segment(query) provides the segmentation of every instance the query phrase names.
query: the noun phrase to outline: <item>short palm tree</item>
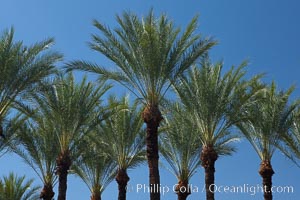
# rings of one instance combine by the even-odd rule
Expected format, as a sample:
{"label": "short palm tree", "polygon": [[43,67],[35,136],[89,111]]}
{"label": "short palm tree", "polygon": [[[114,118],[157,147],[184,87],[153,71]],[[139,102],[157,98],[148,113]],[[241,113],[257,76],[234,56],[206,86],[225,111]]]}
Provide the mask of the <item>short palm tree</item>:
{"label": "short palm tree", "polygon": [[[116,81],[127,88],[140,99],[142,100],[145,105],[142,118],[147,125],[147,135],[146,140],[149,174],[150,178],[149,183],[151,191],[155,191],[154,188],[160,185],[160,180],[158,164],[159,157],[158,148],[158,128],[162,119],[162,115],[159,107],[163,98],[171,85],[178,77],[181,74],[193,64],[216,43],[210,39],[202,39],[200,35],[195,33],[197,26],[197,17],[194,18],[180,36],[180,29],[174,27],[173,23],[164,14],[157,19],[154,15],[153,10],[151,10],[148,15],[141,19],[134,14],[125,11],[122,16],[117,16],[118,27],[112,30],[108,27],[94,20],[94,26],[100,31],[102,35],[93,35],[93,41],[89,44],[92,49],[104,55],[116,65],[116,70],[110,70],[101,66],[87,62],[77,61],[68,64],[68,69],[76,69],[91,72],[112,80]],[[160,191],[157,192],[150,192],[150,200],[160,200]]]}
{"label": "short palm tree", "polygon": [[25,176],[18,177],[16,174],[12,173],[11,172],[8,176],[4,176],[0,181],[0,199],[3,200],[34,200],[38,199],[38,192],[40,188],[41,187],[32,187],[33,181],[35,180],[31,179],[25,182]]}
{"label": "short palm tree", "polygon": [[294,88],[292,87],[286,91],[277,91],[277,88],[274,82],[268,87],[262,99],[247,109],[246,114],[248,116],[248,120],[238,124],[241,131],[251,144],[257,153],[261,161],[259,172],[263,180],[264,196],[265,200],[273,200],[272,191],[272,177],[274,173],[271,163],[272,157],[277,148],[282,149],[281,136],[285,134],[293,127],[294,119],[293,114],[295,110],[299,105],[300,101],[295,101],[290,104],[289,100]]}
{"label": "short palm tree", "polygon": [[1,73],[0,84],[0,137],[4,138],[3,128],[3,124],[7,117],[9,111],[12,106],[16,104],[22,104],[22,96],[26,91],[31,89],[34,85],[42,80],[54,72],[55,68],[54,64],[63,57],[57,52],[46,50],[52,45],[54,41],[53,39],[48,39],[30,46],[25,46],[22,41],[14,42],[14,29],[11,28],[0,35],[0,69]]}
{"label": "short palm tree", "polygon": [[193,124],[192,119],[188,119],[186,113],[183,108],[180,107],[179,104],[175,104],[175,105],[171,107],[172,112],[171,117],[167,119],[166,131],[160,135],[160,142],[161,144],[160,149],[162,155],[170,166],[170,170],[176,177],[178,181],[177,187],[175,189],[179,200],[186,200],[191,193],[191,189],[189,186],[189,181],[196,171],[196,170],[201,164],[199,155],[201,151],[201,147],[197,130]]}
{"label": "short palm tree", "polygon": [[103,108],[101,98],[110,87],[103,82],[96,87],[92,83],[88,83],[85,77],[80,83],[76,83],[72,74],[68,72],[65,76],[60,74],[53,80],[41,85],[38,93],[32,93],[31,103],[38,108],[30,116],[33,121],[37,123],[42,123],[45,121],[46,125],[53,128],[50,129],[58,144],[58,154],[56,158],[56,172],[59,177],[58,181],[59,185],[58,200],[66,200],[67,180],[68,170],[70,169],[73,160],[78,157],[78,146],[82,142],[82,138],[97,124],[99,123],[106,112]]}
{"label": "short palm tree", "polygon": [[44,186],[40,194],[40,198],[46,200],[52,200],[55,194],[52,188],[56,185],[57,179],[55,174],[56,164],[56,158],[59,152],[59,146],[54,134],[53,127],[46,122],[42,117],[38,120],[37,124],[30,120],[26,120],[26,121],[21,118],[18,120],[24,121],[23,125],[16,128],[16,137],[14,142],[10,145],[12,150],[24,160],[26,164],[30,166],[36,173],[41,180],[43,182]]}
{"label": "short palm tree", "polygon": [[[86,137],[84,137],[85,145],[80,148],[82,152],[80,157],[74,160],[74,164],[71,169],[75,174],[81,178],[83,182],[87,185],[91,193],[90,200],[101,200],[101,195],[105,189],[113,180],[115,176],[116,168],[116,162],[111,159],[107,154],[105,154],[98,144]],[[86,144],[88,144],[89,148],[86,148]],[[96,139],[95,134],[92,138]]]}
{"label": "short palm tree", "polygon": [[145,137],[143,125],[143,121],[140,116],[141,116],[142,110],[138,106],[137,102],[133,103],[133,106],[130,105],[128,97],[122,97],[119,101],[113,98],[110,98],[110,104],[113,105],[120,104],[116,107],[117,111],[101,124],[101,128],[99,134],[104,144],[103,148],[109,157],[116,162],[117,166],[116,180],[118,184],[119,193],[118,200],[126,200],[126,192],[127,184],[130,179],[127,172],[128,170],[136,167],[146,161],[145,142]]}
{"label": "short palm tree", "polygon": [[186,116],[192,119],[199,134],[200,139],[202,148],[201,157],[201,164],[205,170],[205,174],[206,196],[207,200],[214,200],[214,183],[215,163],[220,155],[231,155],[235,150],[231,143],[239,140],[239,136],[231,131],[234,126],[234,124],[240,120],[240,112],[244,110],[247,105],[251,103],[251,97],[259,90],[258,87],[252,87],[259,77],[255,77],[248,81],[244,81],[243,79],[246,73],[245,66],[246,62],[237,68],[231,68],[228,72],[222,73],[223,63],[211,64],[206,57],[201,63],[201,68],[193,67],[193,69],[189,70],[187,76],[181,78],[181,80],[175,85],[175,89],[182,103],[186,110]]}

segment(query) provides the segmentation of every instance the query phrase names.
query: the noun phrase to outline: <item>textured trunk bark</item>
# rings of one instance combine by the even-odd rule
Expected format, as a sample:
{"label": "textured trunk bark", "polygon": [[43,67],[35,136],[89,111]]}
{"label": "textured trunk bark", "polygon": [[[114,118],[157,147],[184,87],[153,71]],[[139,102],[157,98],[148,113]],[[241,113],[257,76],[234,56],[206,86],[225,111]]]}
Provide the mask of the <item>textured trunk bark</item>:
{"label": "textured trunk bark", "polygon": [[186,200],[189,195],[191,194],[190,189],[188,183],[188,181],[179,181],[175,189],[175,191],[178,197],[178,200]]}
{"label": "textured trunk bark", "polygon": [[201,158],[202,165],[205,170],[205,178],[206,196],[206,200],[214,200],[214,183],[215,163],[218,158],[218,154],[217,153],[211,145],[207,145],[209,146],[204,146],[202,150],[200,160]]}
{"label": "textured trunk bark", "polygon": [[93,192],[91,198],[91,200],[101,200],[101,196],[100,191],[98,192]]}
{"label": "textured trunk bark", "polygon": [[52,200],[55,194],[53,190],[53,188],[52,184],[45,184],[41,192],[40,197],[41,199],[46,200]]}
{"label": "textured trunk bark", "polygon": [[261,162],[259,173],[261,176],[263,180],[264,200],[271,200],[273,199],[272,192],[271,187],[272,189],[272,177],[274,173],[274,172],[272,168],[271,162],[267,160]]}
{"label": "textured trunk bark", "polygon": [[160,200],[160,183],[159,168],[158,163],[159,159],[158,148],[158,128],[160,123],[162,119],[162,116],[158,108],[158,106],[147,106],[143,112],[143,119],[147,126],[146,140],[148,165],[149,171],[149,178],[150,196],[150,200]]}
{"label": "textured trunk bark", "polygon": [[60,154],[56,160],[57,164],[57,174],[59,177],[58,196],[57,200],[66,200],[67,185],[67,181],[68,171],[70,168],[72,162],[71,161],[69,151],[68,151],[60,153]]}
{"label": "textured trunk bark", "polygon": [[119,192],[118,196],[118,200],[126,200],[126,192],[127,184],[130,178],[129,178],[126,170],[124,169],[119,169],[117,173],[116,180],[118,184],[118,188]]}

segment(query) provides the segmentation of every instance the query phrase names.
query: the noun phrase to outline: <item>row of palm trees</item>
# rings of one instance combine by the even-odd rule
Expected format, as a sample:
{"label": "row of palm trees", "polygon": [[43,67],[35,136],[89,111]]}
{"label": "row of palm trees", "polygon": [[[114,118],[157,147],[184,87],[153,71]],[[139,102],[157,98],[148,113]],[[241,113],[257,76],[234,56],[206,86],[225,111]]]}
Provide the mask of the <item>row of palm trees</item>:
{"label": "row of palm trees", "polygon": [[[0,65],[3,76],[0,81],[0,146],[2,150],[8,149],[19,155],[37,174],[44,185],[39,198],[50,200],[54,198],[53,186],[58,182],[58,200],[65,200],[69,173],[76,173],[89,188],[92,200],[99,200],[103,191],[108,184],[115,179],[118,184],[119,200],[126,200],[126,187],[129,180],[128,169],[135,168],[147,160],[149,171],[149,184],[152,189],[160,184],[159,167],[159,154],[163,157],[178,180],[177,196],[179,200],[187,199],[190,190],[180,190],[179,187],[189,187],[189,181],[199,166],[203,167],[205,171],[206,199],[214,200],[214,183],[215,163],[221,155],[230,155],[236,151],[232,143],[244,137],[251,143],[261,160],[260,172],[263,182],[265,199],[272,199],[272,177],[274,173],[271,163],[272,156],[277,148],[296,163],[300,157],[300,117],[299,101],[290,101],[294,87],[284,91],[279,91],[275,83],[269,85],[261,82],[262,74],[247,78],[246,62],[224,73],[222,63],[211,63],[208,57],[208,50],[217,42],[209,38],[204,39],[196,32],[197,18],[192,19],[184,31],[180,31],[165,15],[156,18],[152,9],[142,20],[132,13],[126,12],[121,16],[117,16],[118,27],[113,29],[97,21],[93,24],[102,34],[92,36],[91,48],[105,56],[115,64],[115,70],[85,61],[75,61],[68,63],[64,73],[54,66],[63,58],[59,53],[50,50],[52,39],[28,47],[19,42],[13,42],[13,29],[3,33],[0,43]],[[116,81],[133,93],[137,100],[132,102],[128,97],[107,96],[111,86],[107,80]],[[98,82],[89,82],[86,77],[79,81],[75,81],[71,70],[91,72],[98,75]],[[160,200],[160,192],[150,192],[150,200]],[[170,93],[177,96],[176,100],[167,99]]]}

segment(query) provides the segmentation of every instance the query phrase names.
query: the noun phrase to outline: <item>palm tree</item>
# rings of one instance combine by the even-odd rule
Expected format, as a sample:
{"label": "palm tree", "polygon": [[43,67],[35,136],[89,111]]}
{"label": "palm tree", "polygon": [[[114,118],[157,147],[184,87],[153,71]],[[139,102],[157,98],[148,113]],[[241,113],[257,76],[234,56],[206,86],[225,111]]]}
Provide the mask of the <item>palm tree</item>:
{"label": "palm tree", "polygon": [[[28,113],[32,120],[37,123],[42,125],[44,121],[50,129],[55,136],[55,139],[58,144],[58,150],[59,152],[56,158],[56,173],[59,177],[58,181],[59,185],[58,200],[66,200],[67,180],[68,170],[70,169],[73,160],[79,156],[78,147],[82,141],[83,137],[97,124],[100,122],[102,117],[106,113],[102,106],[102,102],[101,98],[110,87],[103,82],[96,87],[91,83],[88,84],[85,77],[80,83],[76,84],[73,75],[70,73],[65,76],[59,75],[53,80],[43,84],[40,88],[40,92],[31,94],[32,96],[31,100],[33,105],[37,108],[35,112]],[[45,132],[50,130],[45,129]]]}
{"label": "palm tree", "polygon": [[151,190],[150,197],[151,200],[160,200],[160,192],[155,190],[160,184],[160,180],[158,164],[159,159],[158,146],[158,128],[163,118],[159,107],[162,100],[172,83],[188,68],[213,46],[216,42],[209,39],[201,39],[200,35],[195,33],[197,26],[197,17],[193,18],[180,37],[180,29],[174,27],[173,23],[164,14],[158,18],[155,17],[152,9],[147,16],[141,19],[137,16],[128,12],[124,12],[122,16],[117,16],[118,27],[112,30],[108,27],[95,20],[94,25],[103,35],[93,35],[93,41],[89,44],[92,49],[104,55],[116,65],[116,70],[111,70],[88,62],[78,61],[69,63],[68,70],[75,69],[91,72],[112,80],[116,81],[125,87],[142,100],[145,105],[142,117],[147,126],[147,135],[146,139],[147,153],[150,180],[149,181]]}
{"label": "palm tree", "polygon": [[32,187],[33,179],[31,179],[27,181],[25,181],[25,176],[18,177],[18,176],[13,173],[10,173],[9,176],[5,176],[1,179],[0,180],[0,199],[11,200],[34,200],[38,199],[38,191],[41,187]]}
{"label": "palm tree", "polygon": [[[84,137],[85,145],[81,148],[82,154],[79,158],[75,160],[74,164],[72,167],[72,171],[83,180],[83,181],[88,187],[91,193],[91,200],[101,200],[101,195],[105,189],[114,178],[116,173],[115,174],[116,168],[116,163],[106,154],[102,152],[103,150],[99,148],[99,145],[92,140],[91,141],[88,137]],[[86,148],[86,144],[89,144],[89,148]],[[96,133],[92,132],[94,133],[94,137],[90,137],[95,138]]]}
{"label": "palm tree", "polygon": [[196,170],[201,164],[199,155],[201,151],[201,147],[198,134],[191,120],[187,118],[186,113],[183,108],[180,107],[179,104],[175,104],[175,105],[171,107],[172,112],[172,116],[168,120],[166,131],[160,135],[161,146],[160,147],[161,153],[171,168],[170,170],[176,177],[178,181],[177,187],[175,189],[179,200],[186,200],[191,193],[191,189],[189,186],[189,181],[196,171]]}
{"label": "palm tree", "polygon": [[29,46],[25,46],[22,41],[14,42],[14,29],[12,28],[8,31],[7,29],[0,37],[0,69],[1,73],[0,84],[0,136],[2,140],[4,136],[3,129],[3,123],[5,122],[10,109],[13,105],[22,104],[22,98],[21,98],[26,91],[31,89],[34,85],[42,80],[54,72],[55,68],[54,64],[63,58],[60,53],[46,50],[55,42],[52,38]]}
{"label": "palm tree", "polygon": [[206,196],[207,200],[214,200],[214,183],[215,163],[220,155],[231,155],[235,150],[231,143],[239,140],[238,134],[232,134],[231,130],[235,124],[240,120],[240,112],[244,110],[247,105],[251,103],[251,97],[260,89],[253,84],[258,80],[259,76],[247,81],[242,80],[246,73],[245,67],[246,63],[244,63],[237,68],[232,67],[227,73],[222,74],[223,63],[218,63],[212,66],[207,58],[202,61],[200,69],[196,67],[188,71],[187,76],[182,77],[180,81],[175,85],[175,89],[181,101],[187,112],[185,115],[192,119],[199,134],[200,139],[202,147],[200,158],[201,164],[205,170],[205,174]]}
{"label": "palm tree", "polygon": [[272,156],[277,148],[282,149],[281,138],[285,134],[292,128],[294,120],[293,113],[299,105],[300,101],[295,101],[289,105],[289,99],[294,89],[293,86],[286,91],[277,91],[277,88],[274,82],[267,89],[262,99],[247,109],[246,114],[249,119],[238,124],[240,130],[251,144],[257,153],[261,161],[259,172],[263,180],[264,198],[266,200],[273,200],[272,191],[272,178],[274,171],[271,162]]}
{"label": "palm tree", "polygon": [[117,167],[116,180],[118,184],[119,193],[118,200],[126,200],[126,192],[127,184],[130,179],[127,172],[128,170],[136,167],[140,164],[146,161],[145,142],[145,136],[143,126],[143,121],[140,116],[141,116],[142,110],[139,109],[137,102],[130,106],[128,97],[122,97],[120,101],[118,101],[114,98],[110,98],[110,104],[113,105],[120,104],[116,107],[117,111],[101,124],[100,136],[104,144],[103,148],[109,157],[117,163]]}
{"label": "palm tree", "polygon": [[55,194],[53,188],[58,180],[55,175],[56,163],[56,158],[59,152],[59,146],[54,134],[53,127],[47,123],[47,121],[43,120],[41,115],[41,117],[37,124],[32,121],[27,119],[26,121],[21,118],[19,120],[21,124],[23,120],[24,121],[22,126],[17,126],[16,131],[16,135],[15,141],[10,145],[13,151],[23,159],[27,165],[29,165],[35,172],[41,180],[43,182],[44,186],[40,194],[40,198],[46,200],[52,200]]}

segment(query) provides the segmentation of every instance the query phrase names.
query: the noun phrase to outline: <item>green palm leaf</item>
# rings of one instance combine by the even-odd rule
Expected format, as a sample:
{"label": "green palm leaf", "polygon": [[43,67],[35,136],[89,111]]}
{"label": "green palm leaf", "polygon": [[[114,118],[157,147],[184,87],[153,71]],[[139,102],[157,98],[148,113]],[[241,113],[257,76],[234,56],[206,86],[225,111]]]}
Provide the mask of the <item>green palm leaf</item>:
{"label": "green palm leaf", "polygon": [[35,180],[31,179],[25,182],[25,176],[18,177],[18,176],[10,172],[9,176],[4,176],[0,181],[0,199],[11,200],[37,200],[38,198],[38,192],[40,188],[41,187],[32,187],[33,181]]}

